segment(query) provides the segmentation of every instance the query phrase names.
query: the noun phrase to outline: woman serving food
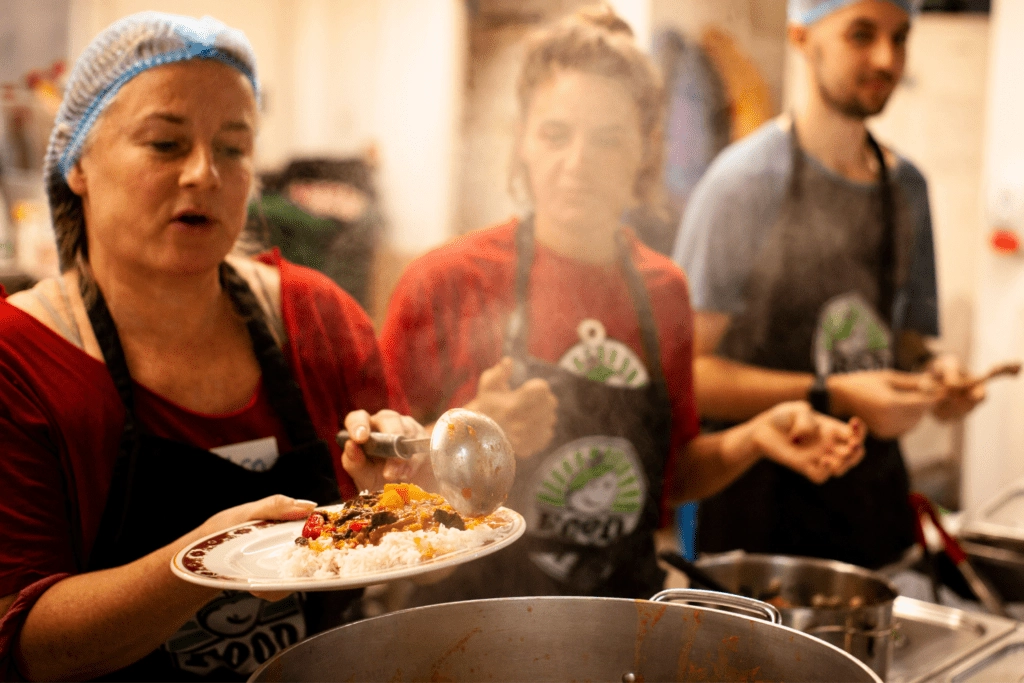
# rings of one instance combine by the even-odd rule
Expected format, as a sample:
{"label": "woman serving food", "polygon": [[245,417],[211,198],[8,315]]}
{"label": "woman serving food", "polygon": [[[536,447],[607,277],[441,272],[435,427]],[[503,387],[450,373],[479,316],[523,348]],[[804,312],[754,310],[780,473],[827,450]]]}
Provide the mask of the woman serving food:
{"label": "woman serving food", "polygon": [[[513,173],[532,201],[532,215],[465,236],[415,261],[403,276],[391,300],[381,340],[382,353],[405,387],[414,418],[429,421],[452,406],[467,406],[490,415],[505,429],[517,451],[517,474],[509,504],[528,519],[527,537],[506,550],[457,570],[454,577],[422,590],[417,602],[519,595],[572,594],[648,597],[661,588],[664,575],[656,564],[653,535],[661,520],[662,504],[704,497],[720,489],[760,459],[768,456],[818,482],[845,473],[862,455],[863,428],[816,414],[803,402],[785,403],[730,431],[699,437],[692,382],[692,322],[685,276],[673,263],[644,246],[620,220],[626,208],[652,195],[659,182],[663,91],[652,63],[634,44],[628,25],[605,8],[572,17],[538,34],[528,43],[518,88],[520,116]],[[347,469],[358,481],[379,482],[375,467],[353,448],[344,455]]]}
{"label": "woman serving food", "polygon": [[[311,604],[297,595],[267,603],[247,593],[222,593],[175,579],[168,565],[175,552],[203,536],[251,519],[302,519],[314,506],[356,494],[332,437],[349,411],[405,406],[387,384],[370,322],[356,303],[325,277],[270,255],[254,261],[228,255],[243,227],[251,188],[259,90],[253,53],[244,35],[213,20],[144,12],[114,23],[96,38],[75,64],[50,142],[44,172],[64,273],[0,303],[0,596],[0,661],[4,676],[51,680],[110,676],[135,680],[185,680],[200,677],[243,678],[276,651],[307,635],[314,620]],[[366,421],[376,429],[416,434],[419,426],[387,410]]]}

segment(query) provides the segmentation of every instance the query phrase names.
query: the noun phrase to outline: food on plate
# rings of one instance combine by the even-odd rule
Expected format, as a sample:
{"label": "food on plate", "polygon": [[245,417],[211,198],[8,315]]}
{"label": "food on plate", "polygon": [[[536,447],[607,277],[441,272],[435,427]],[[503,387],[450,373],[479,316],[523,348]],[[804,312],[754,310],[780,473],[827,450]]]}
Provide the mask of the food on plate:
{"label": "food on plate", "polygon": [[307,519],[300,536],[295,539],[295,547],[289,550],[281,568],[282,576],[324,578],[356,574],[413,565],[452,553],[481,547],[500,539],[513,522],[513,517],[502,508],[486,516],[463,517],[452,508],[442,496],[429,493],[414,484],[387,484],[381,492],[364,492],[338,508],[314,510]]}

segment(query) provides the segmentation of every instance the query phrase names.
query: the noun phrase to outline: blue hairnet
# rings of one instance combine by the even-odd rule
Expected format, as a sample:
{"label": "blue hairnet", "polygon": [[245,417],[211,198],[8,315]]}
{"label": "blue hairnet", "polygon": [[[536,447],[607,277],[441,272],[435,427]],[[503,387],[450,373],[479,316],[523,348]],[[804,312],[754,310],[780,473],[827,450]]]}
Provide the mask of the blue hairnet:
{"label": "blue hairnet", "polygon": [[215,59],[234,67],[247,77],[258,98],[259,90],[254,52],[245,34],[208,16],[201,19],[157,12],[143,12],[128,16],[110,25],[93,40],[78,59],[70,75],[49,142],[44,164],[44,177],[50,186],[56,172],[64,179],[78,160],[88,135],[97,120],[125,83],[149,68],[191,59]]}
{"label": "blue hairnet", "polygon": [[[787,12],[789,22],[806,26],[814,23],[831,13],[861,0],[789,0]],[[919,8],[920,0],[887,0],[912,15]]]}

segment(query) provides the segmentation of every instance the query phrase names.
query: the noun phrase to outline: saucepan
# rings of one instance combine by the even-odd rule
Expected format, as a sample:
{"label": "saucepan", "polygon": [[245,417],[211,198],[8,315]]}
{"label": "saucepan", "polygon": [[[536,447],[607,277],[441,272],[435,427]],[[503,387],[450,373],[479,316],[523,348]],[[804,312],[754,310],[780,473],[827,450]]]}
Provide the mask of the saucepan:
{"label": "saucepan", "polygon": [[708,591],[678,590],[663,591],[649,600],[582,597],[509,598],[448,603],[400,611],[338,627],[301,642],[277,654],[254,673],[250,681],[338,681],[361,680],[420,681],[688,681],[882,682],[868,667],[837,647],[780,624],[778,610],[760,601]]}
{"label": "saucepan", "polygon": [[[892,660],[893,636],[892,608],[899,591],[884,575],[854,565],[828,560],[792,556],[749,554],[742,550],[701,557],[695,564],[699,571],[690,579],[702,584],[700,573],[719,585],[714,588],[766,601],[779,609],[783,624],[831,643],[865,663],[881,677],[885,677]],[[675,565],[671,557],[663,554],[662,558]]]}

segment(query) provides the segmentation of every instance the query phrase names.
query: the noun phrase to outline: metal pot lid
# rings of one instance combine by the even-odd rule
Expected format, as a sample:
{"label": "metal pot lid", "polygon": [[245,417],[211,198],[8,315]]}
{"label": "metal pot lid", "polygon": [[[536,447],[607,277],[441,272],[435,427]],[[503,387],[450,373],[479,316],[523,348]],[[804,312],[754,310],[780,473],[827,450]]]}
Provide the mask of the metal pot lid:
{"label": "metal pot lid", "polygon": [[1012,483],[989,501],[981,506],[976,514],[971,514],[963,528],[963,534],[970,536],[990,537],[996,539],[1005,539],[1024,543],[1024,477]]}

